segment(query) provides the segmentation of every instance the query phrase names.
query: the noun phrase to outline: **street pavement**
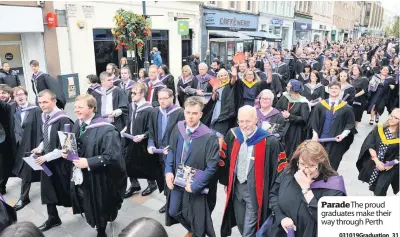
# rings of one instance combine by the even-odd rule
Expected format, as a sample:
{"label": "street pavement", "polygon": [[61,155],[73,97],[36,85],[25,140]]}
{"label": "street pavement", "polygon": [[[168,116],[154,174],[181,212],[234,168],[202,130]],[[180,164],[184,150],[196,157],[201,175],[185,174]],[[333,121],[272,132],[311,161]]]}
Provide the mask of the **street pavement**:
{"label": "street pavement", "polygon": [[[140,217],[148,217],[153,218],[164,225],[166,217],[157,211],[165,204],[165,197],[161,194],[155,192],[147,197],[143,197],[139,194],[125,200],[116,220],[112,223],[108,223],[107,230],[108,236],[118,236],[121,230],[132,221]],[[348,195],[355,196],[372,196],[367,184],[357,180],[358,172],[355,165],[363,141],[374,126],[368,125],[369,117],[365,112],[363,119],[359,126],[358,132],[350,149],[343,158],[338,172],[344,176]],[[46,237],[96,237],[96,231],[87,224],[84,218],[79,215],[73,215],[71,208],[57,207],[63,224],[44,233]],[[18,221],[29,221],[39,226],[47,219],[46,206],[41,204],[39,183],[33,183],[30,194],[31,203],[23,209],[18,212]],[[223,185],[218,187],[218,198],[216,207],[212,215],[217,236],[220,236],[220,230],[225,202],[225,195]],[[19,196],[21,180],[17,178],[11,178],[7,186],[7,193],[4,198],[10,205],[14,205],[17,201]],[[171,227],[165,227],[170,237],[183,237],[187,231],[180,225],[175,225]],[[73,115],[73,105],[68,103],[66,110],[68,114]],[[142,191],[147,185],[146,180],[140,180]],[[232,236],[236,237],[240,237],[238,230],[234,228]],[[387,112],[381,118],[382,121],[387,119]],[[393,194],[391,187],[387,194],[392,196]]]}

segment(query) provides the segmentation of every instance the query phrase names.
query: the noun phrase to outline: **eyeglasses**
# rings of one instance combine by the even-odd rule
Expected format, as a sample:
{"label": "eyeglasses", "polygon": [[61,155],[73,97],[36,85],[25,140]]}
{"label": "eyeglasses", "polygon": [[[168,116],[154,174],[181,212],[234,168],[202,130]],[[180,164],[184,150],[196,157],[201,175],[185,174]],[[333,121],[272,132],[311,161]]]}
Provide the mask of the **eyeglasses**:
{"label": "eyeglasses", "polygon": [[168,99],[172,97],[166,97],[164,98],[158,98],[159,101],[169,100]]}
{"label": "eyeglasses", "polygon": [[25,95],[25,93],[17,93],[19,94],[14,94],[14,97],[20,97]]}
{"label": "eyeglasses", "polygon": [[301,168],[307,169],[311,171],[313,170],[317,170],[318,169],[318,165],[312,165],[308,166],[302,163],[299,162],[297,163],[298,167],[303,167]]}
{"label": "eyeglasses", "polygon": [[263,98],[260,98],[261,101],[271,101],[271,98],[261,97]]}
{"label": "eyeglasses", "polygon": [[141,92],[131,92],[131,94],[135,96],[141,94]]}

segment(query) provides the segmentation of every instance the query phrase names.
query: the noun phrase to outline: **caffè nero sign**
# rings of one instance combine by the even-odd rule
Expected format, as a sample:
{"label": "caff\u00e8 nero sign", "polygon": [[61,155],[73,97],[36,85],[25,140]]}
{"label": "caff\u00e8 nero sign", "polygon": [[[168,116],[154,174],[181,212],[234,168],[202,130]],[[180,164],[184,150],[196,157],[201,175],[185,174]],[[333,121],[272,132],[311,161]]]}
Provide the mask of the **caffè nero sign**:
{"label": "caff\u00e8 nero sign", "polygon": [[207,28],[224,28],[231,29],[233,28],[241,30],[257,30],[258,18],[257,16],[235,13],[223,12],[214,10],[210,10],[205,12],[206,18],[206,24]]}

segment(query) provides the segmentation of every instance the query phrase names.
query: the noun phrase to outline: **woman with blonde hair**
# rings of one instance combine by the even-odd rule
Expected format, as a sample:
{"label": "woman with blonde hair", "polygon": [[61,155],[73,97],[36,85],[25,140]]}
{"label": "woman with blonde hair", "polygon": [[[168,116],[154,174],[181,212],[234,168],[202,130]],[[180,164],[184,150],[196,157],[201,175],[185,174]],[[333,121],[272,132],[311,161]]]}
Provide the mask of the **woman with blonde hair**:
{"label": "woman with blonde hair", "polygon": [[260,79],[256,72],[250,69],[247,69],[243,75],[241,80],[236,80],[232,83],[234,83],[236,102],[236,110],[241,107],[245,105],[247,105],[254,106],[256,97],[257,96],[256,92],[259,85]]}
{"label": "woman with blonde hair", "polygon": [[197,79],[192,75],[192,71],[190,67],[191,66],[185,65],[182,69],[182,75],[178,77],[177,92],[178,101],[181,107],[182,107],[184,106],[184,102],[187,98],[191,96],[196,95],[197,81]]}
{"label": "woman with blonde hair", "polygon": [[393,193],[396,194],[399,192],[399,146],[400,140],[399,135],[400,109],[396,107],[389,116],[388,120],[383,124],[378,124],[369,134],[364,141],[360,151],[359,157],[356,165],[359,172],[358,179],[369,184],[369,190],[373,192],[375,196],[386,196],[389,186],[392,185]]}
{"label": "woman with blonde hair", "polygon": [[318,214],[318,200],[326,196],[346,196],[346,192],[343,177],[338,175],[336,171],[330,166],[328,155],[323,147],[319,142],[308,140],[299,145],[293,155],[288,165],[282,173],[276,180],[271,189],[269,206],[271,207],[273,213],[271,217],[273,222],[269,227],[263,226],[264,231],[269,234],[264,236],[283,237],[287,237],[288,228],[294,228],[296,236],[305,236],[310,237],[317,236],[318,230],[318,224],[317,220]]}

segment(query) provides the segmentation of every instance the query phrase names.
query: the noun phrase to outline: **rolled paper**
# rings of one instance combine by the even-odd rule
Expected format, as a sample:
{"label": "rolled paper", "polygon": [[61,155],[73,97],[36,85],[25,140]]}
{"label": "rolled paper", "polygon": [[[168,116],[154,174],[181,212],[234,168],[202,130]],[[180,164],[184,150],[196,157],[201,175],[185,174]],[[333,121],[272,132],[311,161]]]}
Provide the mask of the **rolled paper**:
{"label": "rolled paper", "polygon": [[128,138],[129,139],[134,140],[135,136],[132,135],[127,133],[121,133],[122,137]]}
{"label": "rolled paper", "polygon": [[384,164],[384,167],[395,166],[393,165],[399,164],[399,160],[395,160],[397,159],[390,161],[389,161]]}
{"label": "rolled paper", "polygon": [[204,96],[212,96],[213,93],[211,92],[204,92],[204,94],[203,92]]}
{"label": "rolled paper", "polygon": [[64,132],[69,133],[71,132],[71,125],[69,124],[65,124],[64,127]]}
{"label": "rolled paper", "polygon": [[362,104],[359,102],[353,102],[353,105],[357,105],[361,106]]}
{"label": "rolled paper", "polygon": [[319,99],[316,99],[309,102],[313,103],[319,102]]}
{"label": "rolled paper", "polygon": [[67,156],[67,159],[71,161],[76,160],[78,160],[78,154],[72,153],[74,152],[69,152]]}
{"label": "rolled paper", "polygon": [[163,154],[164,150],[165,149],[153,149],[153,153],[156,154]]}
{"label": "rolled paper", "polygon": [[295,237],[294,228],[292,227],[288,227],[287,230],[288,230],[287,237]]}
{"label": "rolled paper", "polygon": [[180,87],[181,91],[185,91],[185,87],[184,89],[181,85]]}
{"label": "rolled paper", "polygon": [[346,94],[346,95],[342,100],[342,101],[346,101],[350,95],[351,94]]}
{"label": "rolled paper", "polygon": [[[40,166],[44,169],[43,170],[47,176],[52,176],[52,173],[45,164],[43,164]],[[35,159],[39,157],[38,156],[34,154],[30,155]]]}
{"label": "rolled paper", "polygon": [[336,142],[336,138],[319,138],[317,141],[321,143],[328,142]]}

